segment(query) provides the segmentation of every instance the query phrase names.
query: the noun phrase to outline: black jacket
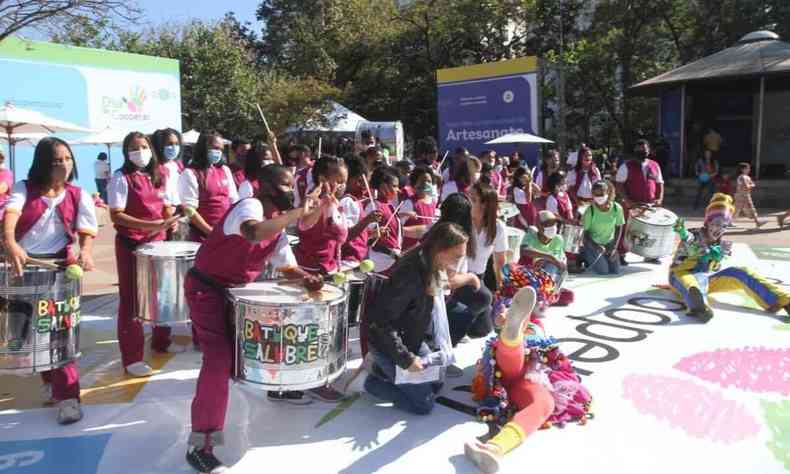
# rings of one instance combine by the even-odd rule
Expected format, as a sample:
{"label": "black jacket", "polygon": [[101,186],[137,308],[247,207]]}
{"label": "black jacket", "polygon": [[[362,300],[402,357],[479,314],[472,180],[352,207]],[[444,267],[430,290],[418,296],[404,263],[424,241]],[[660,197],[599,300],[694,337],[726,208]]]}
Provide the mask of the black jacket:
{"label": "black jacket", "polygon": [[421,345],[425,340],[432,321],[433,297],[425,292],[428,286],[429,264],[425,260],[421,249],[417,248],[407,254],[397,262],[391,271],[389,280],[383,284],[380,292],[368,304],[368,338],[371,345],[378,351],[391,358],[404,370],[410,366]]}

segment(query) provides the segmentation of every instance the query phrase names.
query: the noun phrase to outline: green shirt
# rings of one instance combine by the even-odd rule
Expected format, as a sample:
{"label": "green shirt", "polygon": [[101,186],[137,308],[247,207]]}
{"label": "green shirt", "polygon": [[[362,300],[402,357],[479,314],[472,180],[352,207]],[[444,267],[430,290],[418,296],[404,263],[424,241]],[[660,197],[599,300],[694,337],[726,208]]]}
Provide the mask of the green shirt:
{"label": "green shirt", "polygon": [[589,233],[593,241],[601,245],[606,245],[610,243],[615,236],[615,227],[625,225],[624,216],[622,207],[617,203],[613,203],[609,210],[604,212],[594,204],[588,207],[582,219],[584,230]]}
{"label": "green shirt", "polygon": [[539,238],[537,233],[531,230],[527,232],[522,241],[522,246],[525,246],[536,252],[547,254],[552,256],[558,260],[564,262],[565,260],[564,241],[561,235],[556,235],[550,240],[548,244],[544,244]]}

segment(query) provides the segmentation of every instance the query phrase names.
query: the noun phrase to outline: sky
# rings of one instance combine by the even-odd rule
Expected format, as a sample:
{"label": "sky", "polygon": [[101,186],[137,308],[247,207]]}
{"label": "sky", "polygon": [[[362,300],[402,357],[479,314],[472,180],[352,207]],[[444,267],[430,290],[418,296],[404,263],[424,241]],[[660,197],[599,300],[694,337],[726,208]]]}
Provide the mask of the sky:
{"label": "sky", "polygon": [[143,12],[144,18],[153,25],[170,22],[180,23],[193,18],[204,20],[217,20],[223,17],[226,12],[233,11],[242,22],[249,21],[259,30],[259,27],[255,18],[255,12],[260,2],[256,0],[136,0]]}

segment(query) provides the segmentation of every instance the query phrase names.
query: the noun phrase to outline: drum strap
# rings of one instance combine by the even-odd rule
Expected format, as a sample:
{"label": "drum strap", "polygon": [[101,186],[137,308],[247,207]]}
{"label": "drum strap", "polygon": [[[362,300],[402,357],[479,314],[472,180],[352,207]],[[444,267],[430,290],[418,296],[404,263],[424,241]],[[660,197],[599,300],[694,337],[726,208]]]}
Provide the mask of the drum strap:
{"label": "drum strap", "polygon": [[386,247],[382,245],[376,245],[371,249],[377,252],[381,253],[390,257],[397,261],[401,257],[400,253],[392,249]]}
{"label": "drum strap", "polygon": [[188,273],[205,285],[221,294],[224,297],[227,293],[227,286],[221,284],[212,278],[206,275],[198,270],[194,267],[189,269]]}

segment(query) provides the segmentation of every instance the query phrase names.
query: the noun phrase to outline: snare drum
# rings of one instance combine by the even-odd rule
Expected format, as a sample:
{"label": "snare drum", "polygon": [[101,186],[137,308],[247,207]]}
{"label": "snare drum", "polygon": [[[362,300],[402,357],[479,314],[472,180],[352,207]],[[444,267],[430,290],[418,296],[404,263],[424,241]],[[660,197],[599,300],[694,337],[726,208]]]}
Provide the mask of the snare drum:
{"label": "snare drum", "polygon": [[508,253],[509,253],[507,261],[509,262],[516,263],[520,260],[521,252],[521,245],[526,232],[521,229],[513,227],[507,227]]}
{"label": "snare drum", "polygon": [[348,325],[351,327],[359,325],[361,316],[362,304],[365,292],[366,286],[367,275],[361,272],[355,271],[351,271],[347,273],[347,286],[346,290],[348,293]]}
{"label": "snare drum", "polygon": [[499,202],[498,207],[498,216],[502,219],[506,221],[511,218],[517,216],[520,212],[517,206],[510,202]]}
{"label": "snare drum", "polygon": [[346,294],[343,289],[326,284],[318,294],[308,293],[302,286],[273,282],[254,282],[240,288],[230,288],[228,292],[234,311],[235,335],[234,378],[241,383],[264,390],[285,391],[313,389],[331,383],[343,373],[347,359],[347,344],[348,338]]}
{"label": "snare drum", "polygon": [[550,276],[554,283],[554,289],[553,293],[558,294],[568,274],[567,270],[562,270],[548,260],[544,259],[536,259],[533,264],[533,268],[544,272]]}
{"label": "snare drum", "polygon": [[676,241],[674,226],[677,221],[677,216],[672,212],[664,208],[655,207],[637,209],[633,211],[627,225],[625,237],[631,252],[646,258],[660,258],[672,254]]}
{"label": "snare drum", "polygon": [[[257,281],[273,281],[283,279],[284,275],[274,267],[274,266],[268,259],[262,272],[256,280]],[[289,244],[292,248],[296,246],[299,241],[299,237],[294,235],[286,234]]]}
{"label": "snare drum", "polygon": [[0,373],[7,373],[25,375],[55,369],[75,360],[80,356],[79,347],[80,299],[81,292],[80,281],[66,279],[64,270],[57,271],[28,265],[22,277],[13,276],[11,267],[5,266],[0,271]]}
{"label": "snare drum", "polygon": [[173,323],[181,323],[189,321],[189,312],[184,293],[184,284],[187,273],[193,265],[200,244],[195,242],[160,241],[144,244],[135,250],[137,287],[136,300],[137,319],[159,325]]}
{"label": "snare drum", "polygon": [[564,242],[564,249],[566,253],[575,254],[579,254],[583,243],[583,237],[584,229],[582,226],[566,223],[562,227],[562,235]]}

